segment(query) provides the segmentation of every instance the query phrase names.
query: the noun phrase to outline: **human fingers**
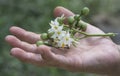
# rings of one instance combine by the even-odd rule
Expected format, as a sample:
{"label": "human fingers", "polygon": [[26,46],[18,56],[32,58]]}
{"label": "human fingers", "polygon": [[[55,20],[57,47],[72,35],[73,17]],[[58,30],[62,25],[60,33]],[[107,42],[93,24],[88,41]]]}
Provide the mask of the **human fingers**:
{"label": "human fingers", "polygon": [[57,17],[62,15],[63,13],[65,16],[66,17],[73,16],[75,14],[73,13],[69,10],[63,7],[59,6],[55,8],[54,11],[54,16]]}
{"label": "human fingers", "polygon": [[32,32],[27,31],[19,27],[13,26],[10,28],[10,32],[14,35],[21,40],[31,43],[34,43],[40,39],[40,35],[38,34],[36,34]]}
{"label": "human fingers", "polygon": [[21,41],[17,38],[15,36],[10,35],[6,36],[5,41],[6,39],[6,43],[7,42],[14,47],[17,47],[22,49],[28,52],[32,52],[37,53],[36,50],[36,45],[35,44],[31,44]]}
{"label": "human fingers", "polygon": [[69,64],[69,59],[66,59],[68,58],[63,55],[54,53],[54,51],[53,53],[51,49],[53,48],[43,45],[42,45],[40,46],[39,46],[37,50],[41,55],[44,61],[51,66],[57,67],[60,68],[66,69],[65,65],[66,67],[66,64]]}
{"label": "human fingers", "polygon": [[40,54],[36,54],[24,51],[23,49],[17,48],[12,48],[11,51],[11,55],[24,62],[35,64],[41,66],[45,66],[46,65],[42,59],[41,55]]}

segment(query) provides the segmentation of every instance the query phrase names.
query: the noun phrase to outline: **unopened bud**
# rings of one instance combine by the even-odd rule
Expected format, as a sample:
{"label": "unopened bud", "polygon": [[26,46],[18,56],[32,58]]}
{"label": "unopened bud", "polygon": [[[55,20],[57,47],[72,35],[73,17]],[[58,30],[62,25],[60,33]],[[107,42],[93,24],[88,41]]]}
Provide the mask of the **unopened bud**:
{"label": "unopened bud", "polygon": [[83,25],[82,26],[82,30],[85,31],[86,31],[87,27],[87,25],[85,24]]}
{"label": "unopened bud", "polygon": [[80,21],[78,25],[79,25],[79,27],[82,31],[86,31],[87,27],[87,23]]}
{"label": "unopened bud", "polygon": [[75,17],[72,16],[68,17],[68,23],[71,24],[73,23],[75,19],[73,18]]}
{"label": "unopened bud", "polygon": [[36,44],[37,46],[44,45],[44,42],[42,41],[38,41]]}
{"label": "unopened bud", "polygon": [[48,34],[47,33],[43,33],[42,35],[41,33],[41,39],[43,40],[47,40],[48,38]]}
{"label": "unopened bud", "polygon": [[79,20],[79,15],[75,15],[74,18],[75,20]]}
{"label": "unopened bud", "polygon": [[88,15],[89,11],[90,11],[88,7],[84,7],[81,11],[81,15],[86,15],[84,16]]}
{"label": "unopened bud", "polygon": [[52,46],[51,45],[50,41],[44,41],[44,44],[48,46]]}

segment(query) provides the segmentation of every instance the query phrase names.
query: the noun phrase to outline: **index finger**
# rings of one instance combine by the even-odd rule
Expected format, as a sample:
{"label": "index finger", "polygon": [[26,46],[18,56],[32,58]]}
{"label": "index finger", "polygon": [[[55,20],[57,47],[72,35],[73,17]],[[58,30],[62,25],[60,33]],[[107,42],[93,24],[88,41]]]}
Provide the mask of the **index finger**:
{"label": "index finger", "polygon": [[14,35],[19,39],[23,41],[25,41],[29,43],[33,43],[32,44],[36,43],[36,41],[40,40],[40,34],[38,34],[31,32],[25,30],[19,27],[13,26],[10,28],[10,32]]}

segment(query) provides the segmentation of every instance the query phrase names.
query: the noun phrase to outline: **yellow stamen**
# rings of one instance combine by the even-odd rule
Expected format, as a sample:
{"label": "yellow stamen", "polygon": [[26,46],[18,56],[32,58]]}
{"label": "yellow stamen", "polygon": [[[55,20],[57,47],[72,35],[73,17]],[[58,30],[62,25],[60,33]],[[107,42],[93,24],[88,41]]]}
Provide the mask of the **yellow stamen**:
{"label": "yellow stamen", "polygon": [[70,38],[66,37],[66,41],[70,40],[68,39]]}
{"label": "yellow stamen", "polygon": [[66,47],[65,46],[64,42],[63,44],[62,42],[62,48]]}
{"label": "yellow stamen", "polygon": [[60,34],[62,32],[59,31],[56,33]]}
{"label": "yellow stamen", "polygon": [[58,27],[56,26],[53,28],[58,29]]}

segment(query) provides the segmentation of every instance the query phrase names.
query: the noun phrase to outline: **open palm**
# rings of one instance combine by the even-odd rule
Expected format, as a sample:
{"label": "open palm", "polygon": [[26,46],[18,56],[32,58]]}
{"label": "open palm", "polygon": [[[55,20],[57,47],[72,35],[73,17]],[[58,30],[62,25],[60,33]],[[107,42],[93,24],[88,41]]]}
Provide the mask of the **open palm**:
{"label": "open palm", "polygon": [[[111,39],[107,37],[93,37],[82,39],[80,40],[78,45],[76,47],[72,47],[69,49],[61,49],[53,48],[48,46],[42,45],[38,47],[34,44],[40,39],[39,35],[31,32],[25,31],[26,30],[14,26],[10,28],[10,32],[14,35],[8,35],[6,38],[6,40],[9,44],[13,46],[13,47],[11,50],[11,55],[25,62],[32,63],[41,66],[51,66],[66,69],[72,71],[85,72],[89,72],[103,74],[110,74],[111,72],[116,70],[116,68],[120,62],[120,53],[119,53],[117,45],[113,43]],[[54,12],[55,16],[60,16],[63,14],[67,17],[75,14],[66,9],[62,7],[57,7]],[[86,32],[89,33],[93,34],[94,33],[104,33],[99,29],[89,24],[88,25]]]}

